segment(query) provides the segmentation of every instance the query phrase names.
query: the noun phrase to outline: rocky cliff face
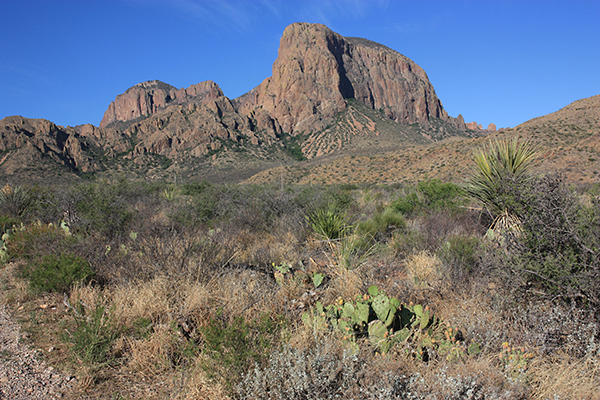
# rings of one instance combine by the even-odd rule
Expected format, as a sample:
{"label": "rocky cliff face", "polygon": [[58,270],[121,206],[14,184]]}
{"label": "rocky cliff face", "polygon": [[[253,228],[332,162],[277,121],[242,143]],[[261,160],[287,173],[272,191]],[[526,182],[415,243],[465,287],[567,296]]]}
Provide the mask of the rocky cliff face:
{"label": "rocky cliff face", "polygon": [[394,121],[405,124],[418,122],[426,123],[430,117],[449,119],[424,71],[415,63],[399,53],[384,46],[364,39],[344,37],[319,24],[295,23],[286,28],[281,39],[278,57],[273,66],[273,75],[253,90],[237,100],[241,112],[248,114],[267,113],[282,131],[293,134],[323,130],[330,118],[346,108],[345,98],[354,98],[371,108],[381,110]]}
{"label": "rocky cliff face", "polygon": [[[0,170],[10,173],[24,167],[28,164],[35,164],[35,158],[48,158],[73,170],[84,172],[90,172],[95,170],[97,166],[88,153],[89,147],[85,139],[80,136],[74,128],[63,128],[45,119],[29,119],[18,116],[11,116],[0,120],[0,151],[4,155],[0,160]],[[27,162],[22,162],[30,157],[34,159]]]}
{"label": "rocky cliff face", "polygon": [[110,104],[100,123],[100,127],[104,128],[111,123],[117,121],[127,121],[154,114],[171,103],[203,103],[217,98],[223,96],[223,92],[215,82],[207,81],[185,88],[179,89],[158,80],[139,83],[128,89],[125,93],[118,95],[114,101]]}

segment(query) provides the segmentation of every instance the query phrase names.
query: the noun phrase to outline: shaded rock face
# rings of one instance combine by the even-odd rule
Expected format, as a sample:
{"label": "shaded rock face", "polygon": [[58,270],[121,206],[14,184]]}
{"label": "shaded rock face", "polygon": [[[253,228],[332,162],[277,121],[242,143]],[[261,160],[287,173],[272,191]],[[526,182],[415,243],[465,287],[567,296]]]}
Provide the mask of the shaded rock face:
{"label": "shaded rock face", "polygon": [[344,98],[353,98],[374,109],[380,109],[392,120],[406,124],[418,122],[426,123],[430,116],[447,120],[447,115],[424,71],[415,63],[399,53],[384,46],[364,39],[344,37],[319,24],[295,23],[286,28],[281,39],[278,57],[273,66],[273,75],[256,88],[238,99],[242,113],[265,112],[287,133],[311,132],[323,129],[328,119],[347,107]]}
{"label": "shaded rock face", "polygon": [[0,151],[6,153],[0,160],[0,170],[7,171],[15,171],[22,167],[23,158],[19,154],[29,154],[32,162],[36,157],[47,157],[73,170],[84,172],[93,171],[98,167],[87,154],[88,148],[86,141],[80,136],[74,128],[63,128],[45,119],[30,119],[17,116],[11,116],[0,120]]}
{"label": "shaded rock face", "polygon": [[211,81],[207,81],[182,89],[177,89],[172,86],[157,80],[140,83],[128,89],[125,93],[118,95],[114,101],[110,104],[100,123],[100,127],[103,128],[115,121],[127,121],[145,116],[149,116],[173,102],[177,103],[188,102],[196,102],[201,103],[205,101],[213,100],[223,95],[222,91],[217,84]]}

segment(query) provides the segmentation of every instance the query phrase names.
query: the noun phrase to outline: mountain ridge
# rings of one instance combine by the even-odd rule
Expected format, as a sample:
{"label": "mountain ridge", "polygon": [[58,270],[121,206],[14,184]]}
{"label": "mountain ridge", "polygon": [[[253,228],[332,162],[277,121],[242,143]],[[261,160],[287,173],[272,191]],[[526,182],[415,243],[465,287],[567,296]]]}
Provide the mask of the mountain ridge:
{"label": "mountain ridge", "polygon": [[158,80],[138,83],[116,97],[107,108],[99,127],[89,124],[64,128],[45,120],[8,117],[0,121],[0,172],[15,179],[36,177],[40,164],[74,180],[82,176],[110,176],[121,174],[159,180],[177,174],[192,178],[199,175],[246,180],[276,166],[298,167],[298,161],[336,158],[345,154],[373,154],[396,151],[417,146],[431,146],[456,138],[474,138],[491,134],[502,135],[507,131],[496,132],[493,125],[487,131],[475,123],[465,123],[461,115],[455,118],[448,116],[422,68],[398,52],[368,39],[344,37],[319,24],[296,23],[287,27],[282,35],[278,56],[273,64],[273,74],[249,92],[235,99],[229,99],[214,81],[206,81],[180,89]]}

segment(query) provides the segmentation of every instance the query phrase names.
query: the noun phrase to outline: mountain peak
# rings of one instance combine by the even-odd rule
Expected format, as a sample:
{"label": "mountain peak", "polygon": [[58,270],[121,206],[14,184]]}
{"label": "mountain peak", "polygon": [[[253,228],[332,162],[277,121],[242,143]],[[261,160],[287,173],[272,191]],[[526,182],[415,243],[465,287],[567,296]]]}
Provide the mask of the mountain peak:
{"label": "mountain peak", "polygon": [[293,23],[285,29],[281,38],[278,56],[273,65],[273,74],[260,85],[239,99],[243,112],[267,112],[281,127],[282,131],[293,134],[321,130],[328,124],[328,120],[346,107],[345,98],[353,98],[373,109],[381,110],[385,115],[394,121],[407,124],[419,122],[426,123],[430,117],[449,119],[422,68],[405,56],[380,44],[362,38],[345,38],[321,24]]}

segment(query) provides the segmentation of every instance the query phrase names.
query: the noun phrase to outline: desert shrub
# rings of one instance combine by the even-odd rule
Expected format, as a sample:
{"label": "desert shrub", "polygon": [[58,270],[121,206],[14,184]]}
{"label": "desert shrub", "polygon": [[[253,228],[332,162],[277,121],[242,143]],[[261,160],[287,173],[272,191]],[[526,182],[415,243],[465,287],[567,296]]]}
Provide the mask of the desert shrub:
{"label": "desert shrub", "polygon": [[455,235],[449,237],[445,244],[437,251],[437,255],[444,264],[446,272],[451,280],[456,283],[462,282],[466,281],[471,274],[476,270],[479,262],[479,247],[481,242],[479,238],[474,236]]}
{"label": "desert shrub", "polygon": [[463,201],[462,191],[460,187],[454,184],[447,182],[445,183],[437,179],[433,179],[431,180],[419,182],[418,186],[418,190],[423,196],[423,204],[427,209],[440,210],[442,209],[447,210],[456,209]]}
{"label": "desert shrub", "polygon": [[14,228],[10,231],[6,240],[6,246],[8,255],[13,259],[19,259],[26,260],[33,264],[40,258],[46,255],[72,251],[77,245],[77,240],[72,236],[68,235],[66,230],[53,224],[34,223],[29,225],[23,225]]}
{"label": "desert shrub", "polygon": [[[240,399],[283,400],[318,398],[318,399],[353,398],[347,395],[357,385],[361,376],[363,361],[355,354],[351,352],[343,352],[331,345],[320,345],[308,350],[303,351],[286,346],[280,351],[273,352],[266,366],[256,365],[244,378],[237,389],[237,395]],[[389,395],[393,387],[386,387],[382,392]],[[364,387],[369,390],[374,388]],[[379,381],[379,385],[385,384]]]}
{"label": "desert shrub", "polygon": [[22,273],[23,277],[29,280],[31,288],[37,292],[65,292],[69,291],[72,285],[79,283],[86,283],[93,279],[95,274],[88,262],[83,258],[68,252],[67,254],[53,255],[43,256],[37,265],[29,264],[23,268]]}
{"label": "desert shrub", "polygon": [[368,219],[357,224],[356,233],[361,236],[371,237],[380,241],[389,238],[395,231],[404,229],[407,225],[406,220],[402,214],[389,208],[384,211],[375,213],[372,218]]}
{"label": "desert shrub", "polygon": [[416,192],[410,192],[394,201],[391,207],[396,211],[405,215],[410,215],[417,209],[421,206],[421,202]]}
{"label": "desert shrub", "polygon": [[206,326],[199,329],[203,340],[203,352],[206,356],[201,365],[209,378],[222,380],[228,390],[232,390],[243,376],[254,364],[263,365],[271,352],[277,348],[281,339],[281,333],[287,324],[283,317],[274,317],[264,314],[254,320],[247,320],[240,316],[235,317],[230,322],[224,318],[221,311],[215,317],[210,320]]}
{"label": "desert shrub", "polygon": [[600,259],[598,255],[600,248],[600,204],[596,201],[590,206],[582,205],[574,194],[566,188],[561,178],[557,176],[547,176],[539,178],[531,179],[517,191],[511,193],[519,207],[513,208],[521,223],[518,233],[501,237],[506,243],[511,268],[502,270],[509,273],[526,289],[529,284],[535,286],[539,293],[544,293],[549,297],[576,298],[596,305],[600,305],[600,290],[595,283],[600,277]]}
{"label": "desert shrub", "polygon": [[464,198],[462,194],[462,190],[457,186],[451,183],[444,183],[437,179],[425,181],[420,182],[416,187],[409,188],[407,193],[392,202],[391,207],[395,211],[404,215],[409,216],[426,212],[445,210],[447,212],[456,212],[460,205],[464,203]]}
{"label": "desert shrub", "polygon": [[129,235],[127,227],[134,217],[134,213],[132,209],[131,204],[135,198],[127,191],[134,188],[128,186],[128,182],[124,181],[111,184],[106,182],[97,184],[93,183],[79,186],[74,194],[76,197],[75,206],[79,219],[78,225],[85,233],[90,234],[93,232],[97,232],[109,238],[113,238],[122,235]]}
{"label": "desert shrub", "polygon": [[201,193],[212,185],[209,182],[205,181],[200,182],[196,181],[187,182],[182,185],[181,190],[181,194],[191,196],[197,195]]}
{"label": "desert shrub", "polygon": [[13,228],[14,226],[18,224],[18,220],[14,218],[7,215],[0,215],[0,232],[3,234],[7,232]]}
{"label": "desert shrub", "polygon": [[505,377],[485,364],[470,360],[465,364],[434,364],[423,370],[411,370],[403,359],[395,360],[388,357],[377,357],[361,352],[345,351],[330,340],[326,339],[307,349],[297,349],[286,345],[282,350],[273,353],[266,367],[257,366],[247,374],[236,390],[239,399],[279,400],[340,399],[364,400],[369,399],[461,399],[484,399],[509,400],[526,398],[526,391],[520,384],[509,382]]}
{"label": "desert shrub", "polygon": [[99,368],[113,360],[112,349],[115,340],[119,337],[120,333],[115,322],[114,309],[107,309],[100,301],[91,309],[78,301],[70,310],[74,319],[74,324],[62,334],[62,340],[70,345],[70,349],[77,363],[82,363],[89,367]]}

